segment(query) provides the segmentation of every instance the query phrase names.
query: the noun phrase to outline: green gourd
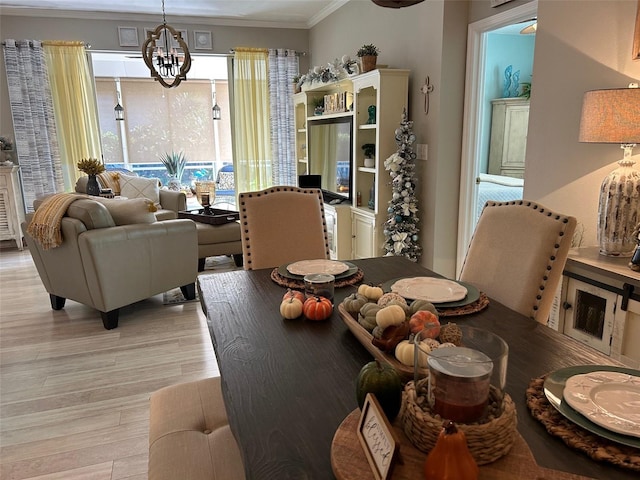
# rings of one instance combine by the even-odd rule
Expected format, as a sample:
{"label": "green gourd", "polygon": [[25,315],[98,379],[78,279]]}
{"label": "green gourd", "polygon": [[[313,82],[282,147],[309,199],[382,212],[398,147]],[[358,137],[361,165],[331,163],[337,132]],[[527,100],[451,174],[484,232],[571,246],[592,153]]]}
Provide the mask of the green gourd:
{"label": "green gourd", "polygon": [[358,315],[358,321],[364,328],[370,332],[377,326],[376,320],[376,316],[377,312],[381,309],[377,304],[373,303],[367,303],[362,306]]}
{"label": "green gourd", "polygon": [[426,310],[438,315],[437,310],[433,304],[427,300],[417,299],[412,302],[409,306],[410,316],[421,310]]}
{"label": "green gourd", "polygon": [[382,408],[383,411],[390,422],[398,415],[401,405],[403,388],[401,378],[394,368],[387,364],[376,360],[366,364],[359,373],[356,382],[356,392],[358,405],[362,409],[367,394],[370,393],[374,395]]}
{"label": "green gourd", "polygon": [[357,293],[353,293],[345,298],[342,303],[345,309],[352,317],[357,318],[358,313],[363,306],[368,303],[368,299],[363,295]]}

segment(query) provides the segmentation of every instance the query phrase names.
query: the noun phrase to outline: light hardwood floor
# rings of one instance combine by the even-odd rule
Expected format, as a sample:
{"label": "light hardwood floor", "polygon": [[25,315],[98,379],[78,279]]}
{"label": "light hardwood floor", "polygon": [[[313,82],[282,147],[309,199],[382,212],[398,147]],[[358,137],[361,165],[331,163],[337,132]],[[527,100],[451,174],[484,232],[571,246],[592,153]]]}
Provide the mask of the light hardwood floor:
{"label": "light hardwood floor", "polygon": [[121,309],[119,327],[109,331],[104,329],[99,314],[88,307],[69,300],[63,310],[53,311],[29,253],[12,249],[0,249],[0,478],[4,480],[23,479],[51,480],[98,479],[119,479],[140,480],[147,479],[149,394],[164,386],[219,375],[210,338],[199,302],[165,306],[160,295]]}

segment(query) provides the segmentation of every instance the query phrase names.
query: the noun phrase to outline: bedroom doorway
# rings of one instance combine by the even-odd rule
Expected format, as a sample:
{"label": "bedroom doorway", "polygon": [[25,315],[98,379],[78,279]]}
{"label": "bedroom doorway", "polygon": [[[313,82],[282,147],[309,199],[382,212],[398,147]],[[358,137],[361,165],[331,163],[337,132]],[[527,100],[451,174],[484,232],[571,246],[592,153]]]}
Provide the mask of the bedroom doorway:
{"label": "bedroom doorway", "polygon": [[[503,77],[497,78],[508,73],[505,67],[498,68],[490,48],[497,43],[490,36],[500,31],[509,34],[517,32],[534,22],[537,15],[537,0],[508,10],[471,24],[468,31],[465,98],[463,132],[457,250],[457,263],[456,274],[458,275],[482,205],[478,205],[480,186],[478,180],[482,172],[484,181],[489,170],[489,150],[492,108],[490,99],[502,97]],[[513,196],[522,195],[524,181],[501,175],[499,171],[495,183],[485,184],[499,190],[501,195]],[[520,84],[531,83],[532,61],[528,71],[524,68],[525,76],[519,78]],[[514,67],[510,74],[522,68],[517,62],[506,62]],[[503,43],[499,49],[501,53],[512,45]],[[514,174],[504,170],[502,173]]]}

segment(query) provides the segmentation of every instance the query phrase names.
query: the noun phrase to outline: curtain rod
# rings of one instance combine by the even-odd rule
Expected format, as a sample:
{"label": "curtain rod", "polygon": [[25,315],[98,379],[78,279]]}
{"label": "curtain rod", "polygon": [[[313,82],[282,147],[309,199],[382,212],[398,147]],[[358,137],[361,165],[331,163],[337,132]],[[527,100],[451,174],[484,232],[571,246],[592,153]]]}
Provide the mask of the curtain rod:
{"label": "curtain rod", "polygon": [[[295,55],[300,56],[306,56],[307,54],[307,52],[301,52],[295,51]],[[236,50],[234,49],[230,49],[229,52],[231,54],[235,54]],[[289,50],[291,49],[285,49],[285,51]],[[271,50],[269,49],[264,49],[267,50]],[[275,49],[273,50],[277,50],[279,49]]]}
{"label": "curtain rod", "polygon": [[[12,40],[15,42],[27,41],[29,45],[29,46],[33,46],[33,41],[35,40]],[[45,42],[64,42],[66,41],[62,41],[52,40],[54,41],[48,40],[38,40],[41,44],[45,44]],[[90,49],[91,48],[91,44],[84,42],[77,42],[83,44],[86,48]],[[6,46],[6,41],[1,41],[2,46]],[[71,42],[67,42],[68,45]]]}

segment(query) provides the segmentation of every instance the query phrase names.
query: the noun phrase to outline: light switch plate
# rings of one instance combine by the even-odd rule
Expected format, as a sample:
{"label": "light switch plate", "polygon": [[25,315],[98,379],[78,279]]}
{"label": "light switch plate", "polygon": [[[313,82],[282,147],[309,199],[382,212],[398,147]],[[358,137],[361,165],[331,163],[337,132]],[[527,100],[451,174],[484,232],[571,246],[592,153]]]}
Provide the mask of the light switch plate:
{"label": "light switch plate", "polygon": [[426,144],[416,144],[416,158],[422,160],[427,160],[428,156],[428,145]]}

